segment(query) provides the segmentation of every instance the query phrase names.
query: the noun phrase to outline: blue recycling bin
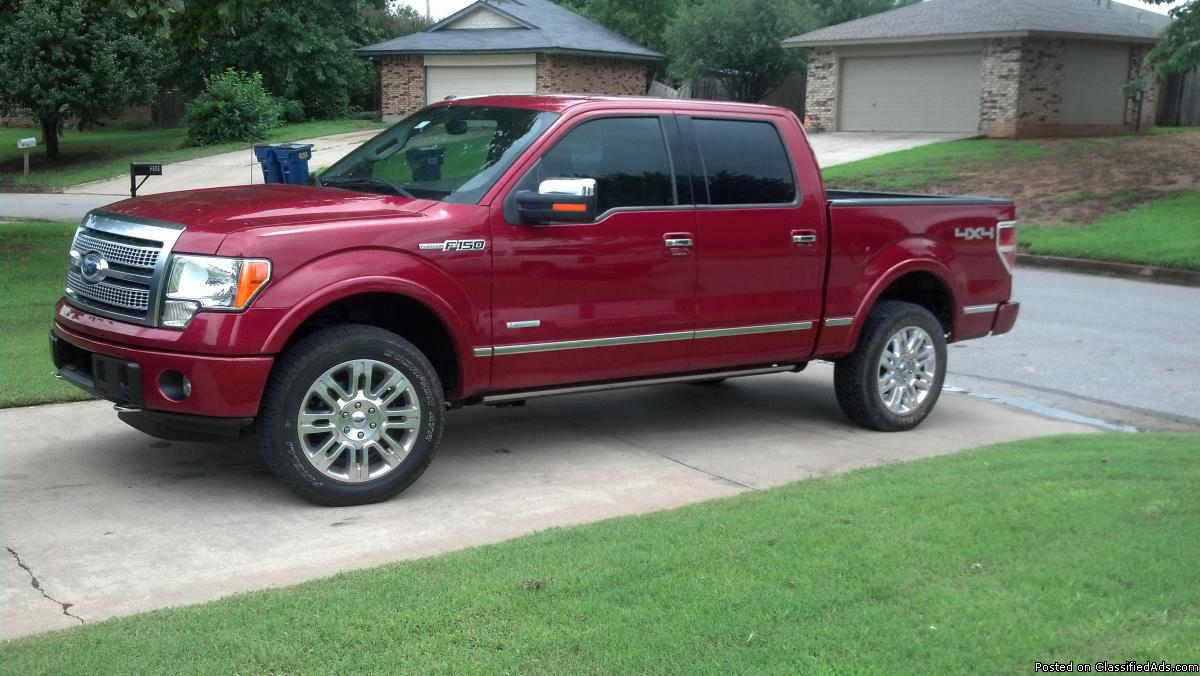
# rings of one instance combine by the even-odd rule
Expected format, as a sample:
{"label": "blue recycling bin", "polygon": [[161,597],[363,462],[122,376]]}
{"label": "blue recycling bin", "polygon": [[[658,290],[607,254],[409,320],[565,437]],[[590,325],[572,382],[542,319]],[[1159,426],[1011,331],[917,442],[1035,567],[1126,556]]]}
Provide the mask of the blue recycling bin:
{"label": "blue recycling bin", "polygon": [[254,146],[254,153],[262,168],[265,183],[302,185],[307,182],[309,174],[308,164],[311,157],[312,144],[272,144]]}
{"label": "blue recycling bin", "polygon": [[274,153],[281,168],[283,183],[295,185],[303,185],[307,183],[309,175],[309,161],[311,157],[312,144],[280,144],[274,146]]}
{"label": "blue recycling bin", "polygon": [[254,145],[253,150],[256,158],[262,168],[265,183],[272,184],[284,183],[282,169],[274,151],[274,146],[270,145]]}

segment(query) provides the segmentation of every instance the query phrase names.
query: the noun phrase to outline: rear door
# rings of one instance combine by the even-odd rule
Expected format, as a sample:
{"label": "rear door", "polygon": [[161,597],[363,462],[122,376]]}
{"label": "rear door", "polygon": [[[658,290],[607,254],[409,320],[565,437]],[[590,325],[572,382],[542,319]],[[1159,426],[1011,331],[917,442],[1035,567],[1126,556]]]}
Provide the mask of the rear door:
{"label": "rear door", "polygon": [[812,351],[818,327],[825,259],[824,199],[819,185],[798,185],[799,172],[784,140],[799,147],[806,142],[796,123],[784,116],[696,116],[679,118],[694,172],[699,172],[695,247],[698,259],[697,326],[691,369],[699,370],[805,359]]}
{"label": "rear door", "polygon": [[681,153],[680,137],[673,116],[604,112],[581,116],[550,139],[550,147],[510,191],[536,189],[541,180],[556,178],[594,178],[599,211],[594,223],[522,225],[498,202],[492,206],[494,278],[493,305],[492,391],[500,391],[686,371],[695,316],[696,259],[689,242],[694,238],[695,210],[686,181],[677,182],[671,155]]}

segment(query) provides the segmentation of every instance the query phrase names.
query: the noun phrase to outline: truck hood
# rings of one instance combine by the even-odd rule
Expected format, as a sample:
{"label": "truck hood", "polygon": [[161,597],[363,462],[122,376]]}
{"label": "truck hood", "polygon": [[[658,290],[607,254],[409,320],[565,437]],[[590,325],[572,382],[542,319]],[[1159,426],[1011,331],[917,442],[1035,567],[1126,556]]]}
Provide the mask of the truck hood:
{"label": "truck hood", "polygon": [[436,202],[428,200],[356,192],[341,189],[272,184],[215,188],[165,193],[125,200],[104,207],[103,211],[137,218],[174,223],[184,226],[185,230],[176,246],[177,250],[196,252],[215,252],[224,238],[231,233],[252,228],[315,222],[330,222],[357,219],[400,219],[417,217]]}

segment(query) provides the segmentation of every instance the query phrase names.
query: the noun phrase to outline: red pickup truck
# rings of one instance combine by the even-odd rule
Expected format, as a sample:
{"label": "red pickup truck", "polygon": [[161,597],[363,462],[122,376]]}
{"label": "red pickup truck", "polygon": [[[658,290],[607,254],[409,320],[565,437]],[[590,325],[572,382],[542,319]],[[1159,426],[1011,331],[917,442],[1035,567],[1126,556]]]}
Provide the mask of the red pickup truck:
{"label": "red pickup truck", "polygon": [[415,481],[435,456],[448,410],[467,404],[516,404],[535,397],[673,382],[715,382],[729,377],[801,370],[811,359],[833,360],[837,399],[850,420],[883,432],[913,428],[929,414],[941,392],[949,342],[1008,332],[1019,310],[1009,299],[1016,240],[1014,205],[1007,200],[827,191],[801,125],[792,112],[767,106],[697,101],[557,96],[492,96],[443,101],[413,114],[367,142],[305,186],[263,185],[168,193],[119,202],[86,215],[70,248],[66,294],[58,305],[50,345],[59,377],[117,404],[118,417],[141,431],[170,440],[209,440],[258,433],[267,463],[285,483],[316,503],[359,504],[390,498]]}

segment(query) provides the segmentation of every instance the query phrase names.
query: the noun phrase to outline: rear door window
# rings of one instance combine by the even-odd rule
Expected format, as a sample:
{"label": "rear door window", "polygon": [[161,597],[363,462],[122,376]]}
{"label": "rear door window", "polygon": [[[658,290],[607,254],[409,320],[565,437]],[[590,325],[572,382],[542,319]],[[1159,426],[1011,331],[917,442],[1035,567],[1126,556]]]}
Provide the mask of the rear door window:
{"label": "rear door window", "polygon": [[660,122],[657,117],[621,117],[597,119],[584,122],[572,129],[543,156],[539,171],[539,180],[554,178],[594,178],[597,182],[596,188],[598,211],[602,213],[612,208],[669,206],[676,203],[672,170]]}
{"label": "rear door window", "polygon": [[793,202],[796,196],[796,187],[790,161],[776,127],[769,122],[744,120],[693,118],[693,127],[701,153],[710,201],[713,205],[784,204]]}

